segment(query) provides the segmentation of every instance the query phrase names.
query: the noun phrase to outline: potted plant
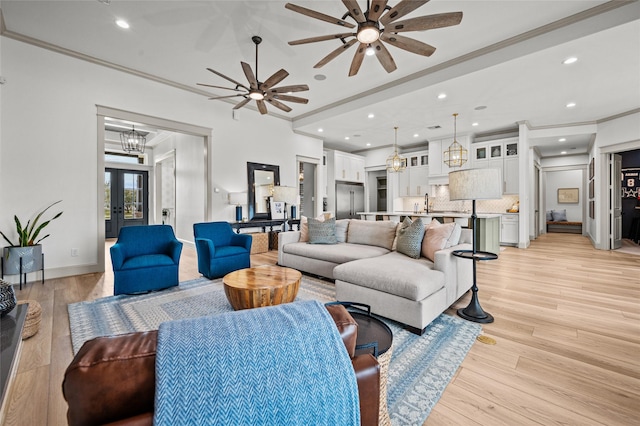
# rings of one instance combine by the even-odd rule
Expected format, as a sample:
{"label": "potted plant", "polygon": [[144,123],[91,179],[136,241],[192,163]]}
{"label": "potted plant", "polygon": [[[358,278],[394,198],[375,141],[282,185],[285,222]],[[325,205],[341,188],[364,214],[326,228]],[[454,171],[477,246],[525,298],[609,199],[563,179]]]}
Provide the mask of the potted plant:
{"label": "potted plant", "polygon": [[[62,211],[58,213],[50,219],[38,224],[42,216],[48,209],[62,201],[62,200],[53,203],[37,214],[33,222],[27,221],[24,227],[18,217],[14,216],[18,238],[17,242],[12,242],[4,233],[0,231],[1,236],[11,245],[3,248],[3,273],[8,275],[37,271],[42,269],[42,249],[40,242],[51,235],[49,233],[38,239],[41,232],[49,223],[62,215]],[[22,263],[22,269],[20,269],[20,263]]]}

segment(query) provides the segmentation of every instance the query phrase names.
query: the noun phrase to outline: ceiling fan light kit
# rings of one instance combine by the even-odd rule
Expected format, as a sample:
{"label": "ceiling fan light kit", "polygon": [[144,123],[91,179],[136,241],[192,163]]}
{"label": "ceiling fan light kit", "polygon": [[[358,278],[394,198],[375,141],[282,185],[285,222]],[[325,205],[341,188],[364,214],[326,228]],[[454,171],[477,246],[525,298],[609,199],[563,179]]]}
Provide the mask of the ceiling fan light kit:
{"label": "ceiling fan light kit", "polygon": [[[359,45],[352,60],[349,72],[349,76],[357,75],[365,54],[371,56],[375,54],[383,68],[389,73],[395,71],[397,67],[391,55],[382,42],[418,55],[430,56],[436,51],[435,47],[414,39],[398,35],[399,32],[422,31],[458,25],[462,19],[462,12],[443,13],[412,18],[398,21],[430,0],[402,0],[394,7],[387,6],[387,0],[367,0],[367,8],[364,13],[356,0],[341,0],[347,9],[345,15],[340,19],[309,9],[289,3],[285,4],[285,8],[312,18],[331,23],[346,28],[356,28],[356,33],[342,33],[308,38],[290,41],[288,45],[296,45],[338,39],[343,44],[320,60],[313,68],[319,68],[331,61],[359,41]],[[345,21],[346,17],[354,20],[355,24]]]}
{"label": "ceiling fan light kit", "polygon": [[304,104],[308,103],[308,99],[290,95],[291,93],[310,90],[307,85],[297,85],[274,87],[290,74],[285,70],[281,69],[262,82],[258,78],[258,45],[262,42],[262,38],[258,36],[253,36],[252,40],[255,45],[256,52],[255,67],[255,74],[248,63],[241,62],[241,66],[249,85],[247,86],[219,72],[207,67],[207,70],[236,85],[232,88],[200,83],[196,83],[202,86],[239,92],[231,95],[211,97],[210,100],[238,97],[243,97],[244,99],[234,106],[233,110],[237,110],[248,104],[251,100],[255,100],[260,114],[267,114],[268,112],[265,102],[285,112],[289,112],[293,110],[282,102],[291,102]]}

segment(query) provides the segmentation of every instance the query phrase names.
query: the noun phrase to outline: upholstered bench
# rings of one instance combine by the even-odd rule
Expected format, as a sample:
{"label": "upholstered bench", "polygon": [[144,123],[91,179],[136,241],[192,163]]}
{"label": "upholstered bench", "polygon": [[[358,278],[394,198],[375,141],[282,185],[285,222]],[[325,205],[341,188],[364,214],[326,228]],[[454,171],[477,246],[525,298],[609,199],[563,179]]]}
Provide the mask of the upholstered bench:
{"label": "upholstered bench", "polygon": [[553,232],[560,233],[571,233],[582,234],[582,222],[558,221],[547,221],[547,232],[549,233]]}

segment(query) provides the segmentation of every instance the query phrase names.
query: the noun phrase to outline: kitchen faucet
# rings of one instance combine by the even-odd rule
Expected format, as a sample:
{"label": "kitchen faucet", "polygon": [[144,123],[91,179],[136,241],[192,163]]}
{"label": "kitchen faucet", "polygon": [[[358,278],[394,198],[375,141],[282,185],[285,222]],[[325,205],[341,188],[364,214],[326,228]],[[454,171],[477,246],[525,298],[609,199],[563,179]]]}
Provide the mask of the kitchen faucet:
{"label": "kitchen faucet", "polygon": [[428,206],[429,197],[428,193],[425,193],[424,200],[424,211],[425,213],[429,213],[429,204]]}

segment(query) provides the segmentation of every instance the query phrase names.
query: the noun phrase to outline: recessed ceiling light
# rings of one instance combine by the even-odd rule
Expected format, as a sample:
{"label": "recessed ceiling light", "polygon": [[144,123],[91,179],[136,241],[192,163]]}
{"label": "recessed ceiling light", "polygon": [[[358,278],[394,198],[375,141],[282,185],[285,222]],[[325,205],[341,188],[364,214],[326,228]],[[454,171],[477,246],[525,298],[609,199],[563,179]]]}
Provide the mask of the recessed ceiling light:
{"label": "recessed ceiling light", "polygon": [[483,110],[487,108],[487,106],[481,105],[476,107],[475,106],[474,110]]}
{"label": "recessed ceiling light", "polygon": [[366,146],[371,146],[371,143],[366,143]]}
{"label": "recessed ceiling light", "polygon": [[562,138],[558,139],[558,142],[565,142],[566,140],[566,138]]}
{"label": "recessed ceiling light", "polygon": [[447,97],[446,93],[441,93],[436,97],[439,99],[445,99]]}
{"label": "recessed ceiling light", "polygon": [[126,21],[122,19],[118,19],[117,21],[116,19],[116,25],[117,25],[121,28],[126,29],[130,28],[130,26],[127,21]]}
{"label": "recessed ceiling light", "polygon": [[478,122],[474,122],[473,124],[472,122],[472,126],[474,126],[474,127],[479,125],[479,123]]}
{"label": "recessed ceiling light", "polygon": [[371,119],[375,117],[376,116],[372,113],[369,113],[368,116],[369,119]]}
{"label": "recessed ceiling light", "polygon": [[566,151],[562,151],[561,154],[563,154],[563,155],[568,153]]}
{"label": "recessed ceiling light", "polygon": [[323,132],[323,128],[318,128],[317,132],[318,131],[319,132]]}
{"label": "recessed ceiling light", "polygon": [[419,133],[418,135],[417,133],[412,136],[415,138],[419,137]]}
{"label": "recessed ceiling light", "polygon": [[347,140],[351,139],[347,136],[343,139]]}
{"label": "recessed ceiling light", "polygon": [[578,59],[577,57],[567,57],[562,63],[566,65],[575,63]]}
{"label": "recessed ceiling light", "polygon": [[314,76],[314,79],[320,81],[325,80],[326,78],[326,76],[321,74],[318,74]]}
{"label": "recessed ceiling light", "polygon": [[567,109],[568,108],[572,108],[576,106],[576,103],[574,102],[570,102],[566,104]]}

